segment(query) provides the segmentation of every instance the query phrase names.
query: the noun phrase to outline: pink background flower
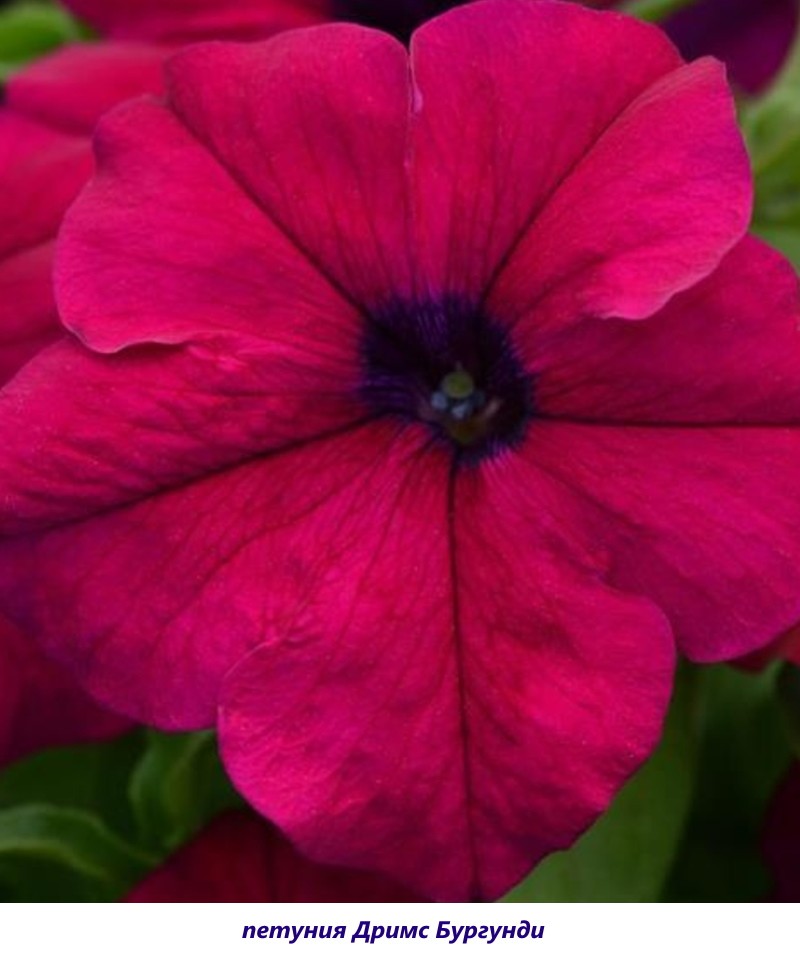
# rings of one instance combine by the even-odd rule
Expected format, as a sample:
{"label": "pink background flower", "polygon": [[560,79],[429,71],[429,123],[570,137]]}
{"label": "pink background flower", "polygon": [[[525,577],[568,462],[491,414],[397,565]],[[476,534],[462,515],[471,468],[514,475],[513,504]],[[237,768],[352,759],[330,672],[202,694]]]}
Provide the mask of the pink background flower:
{"label": "pink background flower", "polygon": [[293,902],[344,903],[364,903],[421,902],[420,898],[380,877],[357,871],[325,867],[312,863],[303,857],[273,828],[255,815],[238,810],[218,817],[128,894],[127,902],[216,903],[289,903]]}
{"label": "pink background flower", "polygon": [[244,40],[266,37],[287,27],[303,26],[322,21],[327,16],[329,7],[327,0],[197,0],[61,0],[65,5],[105,36],[113,39],[184,44],[193,40],[222,38]]}
{"label": "pink background flower", "polygon": [[94,704],[80,688],[73,677],[45,657],[33,641],[9,623],[0,618],[0,767],[43,748],[111,739],[131,727],[127,720]]}

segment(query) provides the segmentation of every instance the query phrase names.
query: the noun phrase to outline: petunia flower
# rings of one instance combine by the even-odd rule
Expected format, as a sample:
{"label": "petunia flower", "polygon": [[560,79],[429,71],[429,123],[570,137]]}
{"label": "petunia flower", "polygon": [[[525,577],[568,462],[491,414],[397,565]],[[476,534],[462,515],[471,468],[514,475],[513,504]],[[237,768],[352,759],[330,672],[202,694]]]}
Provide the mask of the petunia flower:
{"label": "petunia flower", "polygon": [[356,871],[326,867],[312,863],[301,855],[272,827],[250,812],[232,811],[216,818],[192,840],[132,890],[125,899],[129,902],[242,903],[343,902],[364,903],[418,902],[422,899],[380,877]]}
{"label": "petunia flower", "polygon": [[68,215],[60,246],[59,307],[74,336],[34,359],[0,395],[0,606],[42,640],[103,702],[164,729],[219,727],[227,769],[244,795],[315,862],[379,871],[424,896],[440,899],[498,898],[548,852],[568,846],[593,820],[656,745],[670,692],[676,648],[699,663],[731,658],[764,645],[800,617],[798,280],[781,256],[746,235],[752,183],[722,67],[707,59],[686,67],[660,31],[632,19],[547,0],[488,0],[460,7],[418,30],[409,51],[386,34],[342,24],[285,33],[264,44],[196,46],[171,61],[166,99],[127,104],[104,121],[97,139],[99,173]]}

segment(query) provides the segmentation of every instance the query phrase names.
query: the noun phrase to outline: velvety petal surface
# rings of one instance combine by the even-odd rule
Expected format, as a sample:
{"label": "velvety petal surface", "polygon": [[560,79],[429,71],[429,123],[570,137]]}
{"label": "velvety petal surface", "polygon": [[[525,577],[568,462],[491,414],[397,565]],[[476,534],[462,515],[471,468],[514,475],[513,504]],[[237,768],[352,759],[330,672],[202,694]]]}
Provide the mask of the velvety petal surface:
{"label": "velvety petal surface", "polygon": [[487,295],[499,316],[512,316],[531,307],[532,299],[561,289],[560,310],[641,317],[710,270],[746,228],[750,201],[749,172],[721,69],[709,63],[686,69],[662,32],[634,20],[569,4],[505,0],[498,3],[471,3],[420,28],[412,43],[412,67],[415,81],[413,159],[421,257],[428,287],[453,293]]}
{"label": "velvety petal surface", "polygon": [[270,35],[275,30],[317,22],[328,10],[327,0],[182,0],[64,0],[64,5],[104,34],[115,38],[189,42],[193,39],[226,37],[247,39]]}
{"label": "velvety petal surface", "polygon": [[534,317],[515,326],[515,341],[528,367],[534,372],[537,411],[544,416],[601,422],[744,426],[754,424],[800,424],[800,285],[793,268],[782,256],[756,239],[747,239],[738,245],[709,278],[676,297],[658,314],[643,322],[585,320],[559,334],[542,333]]}
{"label": "velvety petal surface", "polygon": [[336,604],[318,602],[292,630],[277,630],[226,677],[220,715],[221,748],[227,769],[244,796],[317,861],[377,869],[435,900],[497,899],[547,853],[568,845],[592,821],[656,743],[670,690],[674,651],[668,625],[656,606],[610,589],[596,579],[596,568],[584,561],[568,527],[573,502],[528,466],[520,475],[500,468],[463,475],[444,500],[444,485],[408,471],[413,495],[371,534],[369,560],[348,577],[346,595]]}
{"label": "velvety petal surface", "polygon": [[[342,361],[356,359],[359,322],[356,312],[291,239],[265,213],[251,194],[167,108],[151,100],[124,104],[101,123],[97,137],[99,172],[67,215],[60,242],[58,296],[62,320],[95,350],[113,351],[141,342],[173,343],[221,334],[267,339],[271,348],[294,352],[294,359],[337,368]],[[223,46],[223,50],[248,48]]]}
{"label": "velvety petal surface", "polygon": [[[419,229],[428,281],[437,292],[442,281],[447,291],[480,294],[555,191],[626,108],[652,84],[682,65],[677,52],[660,32],[631,19],[596,14],[577,5],[518,0],[503,0],[495,4],[475,3],[423,26],[412,39],[411,56],[414,81],[414,171]],[[569,104],[569,121],[564,122],[564,104]]]}
{"label": "velvety petal surface", "polygon": [[736,123],[733,99],[725,79],[724,68],[715,60],[705,59],[668,74],[630,104],[573,169],[519,239],[488,294],[488,307],[500,317],[511,322],[523,317],[547,325],[583,317],[639,319],[650,316],[666,304],[672,296],[709,275],[746,232],[751,213],[752,183],[748,159]]}
{"label": "velvety petal surface", "polygon": [[[0,600],[18,624],[35,631],[101,701],[145,722],[169,729],[187,730],[213,725],[221,676],[247,652],[274,632],[290,632],[298,619],[319,606],[346,611],[373,547],[390,528],[392,508],[408,489],[404,462],[421,457],[425,435],[414,431],[397,438],[394,426],[368,425],[264,455],[238,467],[222,470],[173,491],[153,494],[138,502],[44,532],[6,539],[0,547]],[[129,450],[130,471],[137,470],[135,450]],[[385,611],[391,580],[384,581],[387,595],[379,604]],[[437,529],[428,522],[424,530],[435,534]],[[97,474],[102,489],[107,477]]]}
{"label": "velvety petal surface", "polygon": [[36,644],[5,619],[0,618],[0,766],[46,747],[105,740],[116,736],[129,727],[129,723],[120,717],[93,704],[80,688],[71,675],[44,656]]}
{"label": "velvety petal surface", "polygon": [[0,460],[0,475],[4,504],[0,527],[11,534],[87,517],[184,484],[242,462],[299,445],[347,427],[364,418],[365,412],[348,389],[347,365],[308,366],[313,353],[292,352],[275,342],[271,350],[259,341],[239,341],[235,352],[228,341],[213,340],[182,347],[142,346],[109,356],[96,355],[72,340],[64,340],[31,361],[0,394],[0,441],[5,449]]}
{"label": "velvety petal surface", "polygon": [[376,875],[314,864],[297,852],[277,830],[252,813],[242,811],[228,813],[217,818],[125,897],[128,902],[211,903],[309,903],[420,902],[420,898]]}
{"label": "velvety petal surface", "polygon": [[800,499],[793,489],[800,479],[800,429],[777,426],[611,426],[587,423],[545,422],[535,425],[524,452],[584,504],[583,523],[606,578],[617,587],[646,595],[663,608],[671,623],[681,651],[697,662],[710,662],[733,658],[760,648],[795,623],[800,614]]}
{"label": "velvety petal surface", "polygon": [[271,222],[275,223],[342,292],[364,306],[371,306],[408,291],[410,280],[411,237],[406,194],[406,162],[410,93],[407,52],[399,42],[384,34],[343,23],[312,30],[288,32],[263,45],[217,45],[190,49],[170,61],[169,101],[179,117]]}

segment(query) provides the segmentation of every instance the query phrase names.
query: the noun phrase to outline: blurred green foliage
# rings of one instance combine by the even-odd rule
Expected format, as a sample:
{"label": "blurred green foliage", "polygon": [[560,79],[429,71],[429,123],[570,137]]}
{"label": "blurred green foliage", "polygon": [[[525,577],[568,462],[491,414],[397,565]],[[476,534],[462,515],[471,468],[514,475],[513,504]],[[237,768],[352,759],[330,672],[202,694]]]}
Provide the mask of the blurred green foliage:
{"label": "blurred green foliage", "polygon": [[111,901],[121,898],[130,888],[216,814],[241,803],[224,774],[217,755],[215,736],[209,732],[173,736],[139,729],[113,743],[74,747],[40,753],[0,772],[0,901]]}
{"label": "blurred green foliage", "polygon": [[672,901],[758,901],[767,894],[770,882],[760,855],[760,838],[767,806],[792,759],[791,742],[778,691],[779,664],[758,675],[726,666],[708,667],[700,672],[703,711],[695,795],[683,840],[663,898]]}
{"label": "blurred green foliage", "polygon": [[626,0],[618,5],[622,11],[645,21],[659,23],[680,10],[693,4],[696,0]]}
{"label": "blurred green foliage", "polygon": [[752,160],[756,186],[756,199],[754,215],[754,231],[787,255],[800,270],[800,38],[798,38],[786,66],[769,91],[763,97],[742,103],[740,118]]}
{"label": "blurred green foliage", "polygon": [[85,30],[62,8],[51,3],[27,0],[0,9],[0,82],[26,63],[66,43],[77,41],[85,37]]}
{"label": "blurred green foliage", "polygon": [[167,735],[149,731],[146,750],[131,775],[128,791],[140,836],[149,847],[171,851],[190,837],[211,817],[225,808],[238,806],[242,803],[231,787],[219,761],[214,733],[207,732],[185,735]]}

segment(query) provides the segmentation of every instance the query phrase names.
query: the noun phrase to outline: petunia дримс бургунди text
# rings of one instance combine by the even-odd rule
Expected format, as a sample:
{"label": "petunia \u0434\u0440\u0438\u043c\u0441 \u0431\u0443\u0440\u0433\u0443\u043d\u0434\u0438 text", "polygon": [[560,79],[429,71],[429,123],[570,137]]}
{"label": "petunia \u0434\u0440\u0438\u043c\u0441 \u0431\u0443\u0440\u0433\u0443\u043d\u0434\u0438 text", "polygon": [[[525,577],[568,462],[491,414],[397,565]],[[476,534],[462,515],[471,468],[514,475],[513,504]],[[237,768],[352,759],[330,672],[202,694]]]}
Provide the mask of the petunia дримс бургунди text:
{"label": "petunia \u0434\u0440\u0438\u043c\u0441 \u0431\u0443\u0440\u0433\u0443\u043d\u0434\u0438 text", "polygon": [[766,644],[800,616],[798,286],[789,264],[746,233],[751,205],[750,172],[721,65],[708,59],[686,66],[661,31],[625,17],[547,0],[488,0],[463,6],[420,28],[408,51],[388,35],[345,24],[288,32],[265,43],[198,45],[170,61],[166,99],[128,103],[103,121],[97,140],[98,174],[69,213],[60,241],[57,283],[60,316],[74,335],[38,355],[6,388],[0,403],[0,608],[38,638],[106,705],[168,731],[218,725],[226,768],[244,796],[313,860],[381,872],[432,899],[494,899],[589,825],[658,742],[678,651],[701,663],[731,658]]}

